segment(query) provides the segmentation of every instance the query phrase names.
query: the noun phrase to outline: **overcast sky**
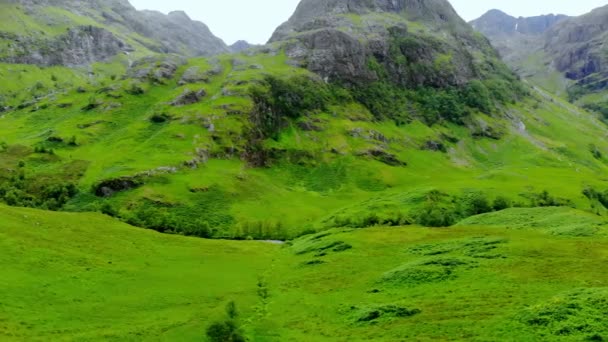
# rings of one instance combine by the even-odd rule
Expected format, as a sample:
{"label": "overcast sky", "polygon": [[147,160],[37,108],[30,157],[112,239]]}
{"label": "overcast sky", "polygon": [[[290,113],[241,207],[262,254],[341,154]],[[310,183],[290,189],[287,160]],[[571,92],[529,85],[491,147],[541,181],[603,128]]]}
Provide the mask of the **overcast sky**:
{"label": "overcast sky", "polygon": [[[192,18],[204,22],[209,26],[213,33],[229,44],[242,39],[254,43],[265,43],[270,37],[275,28],[290,17],[300,0],[154,0],[129,0],[137,9],[152,9],[167,13],[174,10],[183,10]],[[496,8],[514,16],[531,16],[552,13],[559,14],[578,15],[586,13],[595,8],[608,4],[608,0],[449,0],[462,17],[468,21],[477,18],[490,9]]]}

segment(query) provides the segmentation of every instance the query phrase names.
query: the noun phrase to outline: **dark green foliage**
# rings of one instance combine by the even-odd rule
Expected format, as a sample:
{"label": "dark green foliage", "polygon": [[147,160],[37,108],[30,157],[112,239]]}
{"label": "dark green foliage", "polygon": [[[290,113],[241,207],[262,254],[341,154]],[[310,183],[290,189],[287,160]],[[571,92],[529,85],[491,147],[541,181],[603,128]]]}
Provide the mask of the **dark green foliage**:
{"label": "dark green foliage", "polygon": [[360,228],[366,228],[376,226],[403,226],[410,225],[413,223],[411,218],[401,211],[384,211],[382,212],[365,212],[349,215],[338,215],[332,218],[331,225],[337,227]]}
{"label": "dark green foliage", "polygon": [[608,327],[606,323],[605,311],[608,304],[608,291],[604,288],[579,289],[559,296],[538,305],[534,305],[522,312],[519,316],[519,321],[534,330],[544,333],[548,340],[560,339],[571,340],[604,341],[604,336],[608,336]]}
{"label": "dark green foliage", "polygon": [[382,318],[405,318],[413,316],[421,313],[422,311],[418,309],[409,309],[409,308],[397,305],[385,305],[383,306],[379,306],[364,308],[359,310],[358,316],[356,320],[358,322],[372,322]]}
{"label": "dark green foliage", "polygon": [[405,264],[390,271],[384,274],[379,283],[394,286],[416,286],[429,283],[434,283],[447,281],[457,277],[456,271],[464,266],[469,265],[470,262],[461,258],[452,257],[448,258],[444,257],[435,257],[427,259]]}
{"label": "dark green foliage", "polygon": [[413,109],[413,105],[407,95],[407,92],[387,82],[376,82],[363,86],[357,86],[352,90],[354,98],[360,103],[367,107],[370,112],[378,119],[392,119],[398,124],[404,124],[411,121],[410,111]]}
{"label": "dark green foliage", "polygon": [[604,121],[608,120],[608,101],[603,101],[605,102],[599,102],[587,104],[584,104],[583,107],[584,108],[588,110],[597,112],[597,113],[601,114],[602,118]]}
{"label": "dark green foliage", "polygon": [[259,240],[286,240],[292,237],[286,232],[285,228],[281,222],[267,220],[269,221],[252,221],[238,222],[236,225],[236,230],[233,236],[234,238],[241,239],[245,238]]}
{"label": "dark green foliage", "polygon": [[146,92],[145,91],[139,82],[131,82],[125,92],[131,95],[135,95],[135,96],[144,94]]}
{"label": "dark green foliage", "polygon": [[479,193],[470,193],[464,195],[460,200],[462,205],[464,205],[464,216],[468,217],[485,213],[493,211],[491,207],[487,198],[483,194]]}
{"label": "dark green foliage", "polygon": [[13,206],[28,207],[52,210],[60,210],[69,200],[77,195],[79,191],[75,184],[71,183],[55,183],[52,181],[39,180],[35,178],[28,178],[22,173],[11,178],[6,182],[0,184],[0,200],[2,200],[7,204]]}
{"label": "dark green foliage", "polygon": [[[192,194],[191,204],[172,204],[160,203],[148,200],[141,201],[135,205],[130,206],[125,218],[128,223],[137,226],[152,229],[160,232],[175,233],[206,238],[212,237],[225,238],[246,238],[242,235],[234,236],[230,229],[235,223],[234,217],[230,214],[231,201],[228,195],[219,188],[213,187],[208,191]],[[270,226],[267,230],[268,236],[263,238],[273,239],[282,237],[275,236],[271,229],[277,226]],[[282,230],[276,230],[277,234],[282,234]]]}
{"label": "dark green foliage", "polygon": [[51,148],[47,148],[43,146],[35,146],[34,149],[34,153],[47,154],[54,155],[56,151]]}
{"label": "dark green foliage", "polygon": [[92,96],[88,99],[88,103],[83,107],[82,108],[83,111],[90,111],[97,108],[103,104],[97,97],[93,96]]}
{"label": "dark green foliage", "polygon": [[608,190],[606,190],[602,192],[589,187],[588,187],[583,190],[583,194],[590,200],[595,200],[599,202],[604,208],[608,209]]}
{"label": "dark green foliage", "polygon": [[107,202],[105,203],[103,203],[100,208],[100,212],[106,215],[114,217],[118,217],[119,214],[117,209],[111,204]]}
{"label": "dark green foliage", "polygon": [[557,198],[553,196],[546,190],[542,191],[543,192],[524,195],[521,196],[527,197],[530,201],[530,207],[542,207],[563,206],[571,206],[572,202],[567,199]]}
{"label": "dark green foliage", "polygon": [[602,153],[596,145],[592,144],[590,144],[589,147],[589,151],[592,153],[593,157],[599,160],[601,160],[603,155]]}
{"label": "dark green foliage", "polygon": [[[415,222],[421,225],[432,227],[445,227],[450,226],[463,219],[468,217],[490,212],[494,210],[488,199],[483,193],[475,192],[471,192],[465,193],[460,196],[452,196],[436,191],[432,191],[426,195],[426,199],[423,204],[414,216]],[[498,203],[504,206],[505,203]]]}
{"label": "dark green foliage", "polygon": [[256,136],[264,138],[276,138],[279,131],[284,126],[288,119],[296,119],[309,112],[325,110],[333,100],[333,95],[328,85],[305,76],[299,76],[288,79],[283,79],[272,76],[266,76],[261,84],[250,88],[249,94],[255,104],[249,118]]}
{"label": "dark green foliage", "polygon": [[317,253],[314,255],[318,257],[326,255],[329,252],[342,252],[353,248],[351,245],[342,241],[322,241],[320,242],[316,242],[306,247],[295,252],[297,255],[301,255],[311,253]]}
{"label": "dark green foliage", "polygon": [[498,211],[506,209],[512,207],[512,203],[508,198],[500,196],[499,196],[495,198],[493,202],[492,207],[495,211]]}
{"label": "dark green foliage", "polygon": [[150,117],[150,121],[153,123],[158,123],[156,124],[165,123],[171,120],[172,118],[169,114],[165,113],[155,113]]}
{"label": "dark green foliage", "polygon": [[494,110],[493,100],[491,96],[490,92],[483,82],[477,80],[473,80],[467,85],[463,91],[463,99],[466,105],[471,108],[475,108],[484,113],[490,113]]}
{"label": "dark green foliage", "polygon": [[206,329],[206,335],[209,342],[243,342],[247,341],[238,321],[238,313],[235,302],[230,301],[226,307],[226,312],[227,318],[212,324]]}

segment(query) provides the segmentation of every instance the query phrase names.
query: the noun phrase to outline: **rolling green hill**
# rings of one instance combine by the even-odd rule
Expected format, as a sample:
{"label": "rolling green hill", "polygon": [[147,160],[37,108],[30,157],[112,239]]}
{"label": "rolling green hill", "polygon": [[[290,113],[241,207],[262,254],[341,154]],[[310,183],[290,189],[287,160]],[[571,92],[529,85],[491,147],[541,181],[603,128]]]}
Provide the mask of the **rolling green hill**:
{"label": "rolling green hill", "polygon": [[[201,341],[210,323],[224,319],[223,307],[234,300],[240,313],[238,323],[243,333],[253,341],[348,341],[443,340],[549,340],[556,341],[599,340],[608,335],[604,312],[608,294],[608,274],[603,266],[608,259],[605,221],[572,210],[556,208],[537,209],[535,214],[522,209],[494,214],[494,223],[480,217],[479,224],[472,222],[448,229],[410,228],[337,229],[301,238],[282,246],[269,243],[211,240],[165,235],[135,228],[98,214],[53,213],[35,210],[0,207],[0,244],[3,252],[0,257],[0,337],[3,341],[48,340],[126,341],[159,340]],[[512,230],[495,223],[511,221],[516,217],[530,226]],[[545,217],[554,217],[560,226],[570,225],[574,229],[555,234],[553,222]]]}

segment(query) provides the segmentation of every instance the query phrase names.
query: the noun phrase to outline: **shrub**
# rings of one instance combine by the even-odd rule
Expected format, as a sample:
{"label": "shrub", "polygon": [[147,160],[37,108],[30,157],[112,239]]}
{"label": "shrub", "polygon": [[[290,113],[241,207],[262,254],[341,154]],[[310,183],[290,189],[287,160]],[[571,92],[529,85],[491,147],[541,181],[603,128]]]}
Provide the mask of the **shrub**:
{"label": "shrub", "polygon": [[170,115],[166,113],[155,113],[150,117],[150,121],[154,123],[164,123],[169,121],[172,119]]}
{"label": "shrub", "polygon": [[424,226],[431,227],[447,227],[455,224],[457,220],[457,216],[455,212],[451,208],[442,207],[435,203],[429,203],[419,212],[416,218],[416,223]]}
{"label": "shrub", "polygon": [[511,207],[512,205],[511,201],[505,197],[499,196],[495,198],[493,202],[492,207],[495,211],[498,211],[506,209]]}
{"label": "shrub", "polygon": [[125,91],[127,93],[131,95],[135,95],[135,96],[144,94],[145,92],[144,88],[137,82],[132,82]]}
{"label": "shrub", "polygon": [[226,305],[226,314],[227,316],[224,320],[213,323],[206,329],[206,336],[210,342],[243,342],[248,340],[244,335],[238,321],[238,313],[235,302],[231,301]]}
{"label": "shrub", "polygon": [[493,211],[491,207],[487,198],[483,194],[479,193],[474,193],[472,194],[468,194],[464,196],[461,201],[465,206],[464,211],[464,215],[465,217],[477,215]]}
{"label": "shrub", "polygon": [[477,80],[473,80],[467,85],[463,91],[463,99],[466,105],[470,106],[469,107],[477,109],[484,113],[490,113],[493,109],[493,102],[489,91],[485,85],[481,81]]}
{"label": "shrub", "polygon": [[602,153],[596,145],[592,144],[589,145],[589,150],[592,154],[594,158],[599,160],[602,159]]}

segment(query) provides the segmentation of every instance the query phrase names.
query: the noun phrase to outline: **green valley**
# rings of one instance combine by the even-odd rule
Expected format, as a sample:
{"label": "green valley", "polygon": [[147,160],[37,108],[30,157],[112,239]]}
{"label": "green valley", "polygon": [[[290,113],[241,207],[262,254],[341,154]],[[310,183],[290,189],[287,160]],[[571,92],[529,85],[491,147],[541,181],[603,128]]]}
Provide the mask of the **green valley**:
{"label": "green valley", "polygon": [[[302,0],[291,18],[276,29],[267,45],[253,45],[241,40],[229,47],[203,24],[180,12],[137,11],[128,1],[12,0],[0,5],[0,248],[0,340],[15,341],[410,341],[602,341],[608,338],[608,274],[604,266],[608,257],[608,124],[591,104],[601,103],[602,89],[582,94],[585,103],[566,98],[562,75],[548,67],[533,76],[508,67],[486,37],[464,21],[447,0]],[[535,45],[544,30],[560,29],[563,17],[520,18],[513,33],[511,18],[492,11],[472,25],[490,35],[519,35],[518,47]],[[517,53],[505,57],[511,66],[522,61]],[[539,70],[546,56],[536,55],[533,70]]]}
{"label": "green valley", "polygon": [[[335,229],[301,238],[283,245],[266,242],[207,240],[162,234],[134,228],[98,214],[51,213],[37,210],[0,207],[2,255],[0,261],[2,269],[0,316],[0,339],[8,341],[37,340],[161,340],[200,341],[210,323],[225,319],[224,307],[233,300],[237,304],[240,330],[253,341],[432,340],[594,340],[608,335],[604,314],[608,293],[608,274],[603,266],[608,258],[607,221],[575,210],[551,208],[533,210],[513,209],[490,218],[480,217],[449,229],[410,227],[403,228]],[[517,227],[496,222],[526,222]]]}

